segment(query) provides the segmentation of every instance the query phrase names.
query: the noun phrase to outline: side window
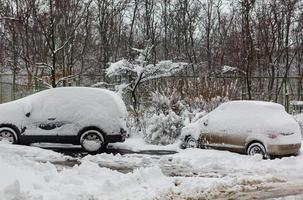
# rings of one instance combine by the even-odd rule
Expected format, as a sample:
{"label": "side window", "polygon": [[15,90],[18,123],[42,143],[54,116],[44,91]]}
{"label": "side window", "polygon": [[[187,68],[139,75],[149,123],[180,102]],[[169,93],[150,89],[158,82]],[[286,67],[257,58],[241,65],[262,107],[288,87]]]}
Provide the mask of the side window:
{"label": "side window", "polygon": [[51,118],[55,118],[55,110],[56,112],[58,105],[57,107],[58,102],[56,100],[57,96],[55,92],[49,93],[48,91],[44,91],[34,96],[31,100],[31,104],[30,111],[31,109],[30,116],[31,117],[36,119],[45,120]]}

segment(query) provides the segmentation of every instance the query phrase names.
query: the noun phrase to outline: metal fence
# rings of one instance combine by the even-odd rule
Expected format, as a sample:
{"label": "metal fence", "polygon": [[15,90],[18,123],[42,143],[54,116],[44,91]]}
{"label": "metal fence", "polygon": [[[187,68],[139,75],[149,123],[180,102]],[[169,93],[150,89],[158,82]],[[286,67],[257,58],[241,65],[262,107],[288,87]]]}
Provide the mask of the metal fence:
{"label": "metal fence", "polygon": [[[30,82],[28,79],[28,76],[24,74],[20,74],[16,75],[12,74],[6,74],[0,73],[0,103],[3,103],[18,99],[23,97],[37,92],[45,89],[48,87],[38,78],[32,78]],[[66,80],[65,82],[66,86],[90,86],[97,82],[104,81],[104,77],[103,76],[93,75],[83,75],[79,76],[76,76],[71,79]],[[58,86],[62,86],[62,84]]]}
{"label": "metal fence", "polygon": [[26,87],[19,82],[21,81],[14,81],[12,80],[17,78],[16,77],[14,78],[12,74],[0,74],[0,103],[2,103],[14,100],[20,98],[24,96],[29,93],[24,93],[25,90],[22,88]]}
{"label": "metal fence", "polygon": [[[155,90],[159,88],[164,88],[177,87],[178,82],[186,82],[192,84],[188,87],[194,87],[192,91],[196,91],[196,96],[202,96],[198,93],[205,95],[201,90],[207,89],[207,84],[211,84],[213,85],[216,83],[218,87],[225,87],[225,90],[230,90],[227,92],[231,99],[248,99],[247,90],[247,85],[243,77],[231,76],[212,77],[186,76],[180,75],[178,76],[167,77],[149,81],[143,86],[141,91],[146,92],[146,85],[148,85],[151,90]],[[273,91],[272,95],[267,92],[268,82],[272,77],[251,77],[253,99],[258,100],[275,101],[285,106],[287,111],[291,112],[294,110],[294,106],[297,111],[301,111],[301,108],[295,102],[302,99],[302,89],[303,77],[288,77],[283,86],[281,91],[277,94]],[[0,103],[11,101],[45,89],[46,87],[39,79],[32,79],[30,85],[29,83],[27,75],[0,74]],[[106,79],[102,76],[92,74],[94,75],[85,75],[77,76],[64,83],[68,86],[90,86],[98,82],[109,82],[113,85],[123,81],[122,77],[115,77],[110,79]],[[285,77],[275,77],[277,84],[280,84]],[[229,87],[231,86],[235,87],[232,89]],[[303,108],[303,101],[302,103],[302,110]]]}

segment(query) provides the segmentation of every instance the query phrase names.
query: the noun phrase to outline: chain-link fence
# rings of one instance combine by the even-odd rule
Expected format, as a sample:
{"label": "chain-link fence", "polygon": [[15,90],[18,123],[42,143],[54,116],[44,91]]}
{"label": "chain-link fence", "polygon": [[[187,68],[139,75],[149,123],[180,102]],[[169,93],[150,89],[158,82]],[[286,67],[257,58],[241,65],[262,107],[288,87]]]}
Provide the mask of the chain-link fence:
{"label": "chain-link fence", "polygon": [[[25,74],[16,74],[18,75],[10,74],[6,74],[0,73],[0,103],[3,103],[18,99],[23,97],[45,89],[48,87],[42,81],[49,82],[48,77],[40,78],[33,77],[29,77]],[[58,86],[91,86],[96,83],[104,81],[104,77],[96,75],[81,75],[75,76],[71,78],[58,83]]]}
{"label": "chain-link fence", "polygon": [[[211,98],[216,96],[226,96],[233,100],[248,99],[248,87],[245,77],[229,76],[214,77],[186,76],[180,75],[178,76],[166,77],[148,81],[141,85],[141,89],[138,89],[139,96],[144,98],[148,92],[159,90],[166,90],[171,88],[182,91],[180,94],[185,98],[190,96],[206,98]],[[277,102],[285,106],[288,112],[292,112],[295,110],[300,112],[303,108],[302,93],[303,77],[275,77],[275,85],[270,85],[271,77],[250,77],[252,99],[259,100],[272,101]],[[0,103],[11,101],[48,88],[43,84],[41,79],[35,78],[29,79],[28,75],[0,74]],[[103,82],[112,83],[107,85],[115,85],[123,82],[122,77],[115,77],[105,80],[104,76],[94,75],[82,75],[76,76],[63,82],[59,86],[91,86],[99,82]]]}
{"label": "chain-link fence", "polygon": [[2,103],[14,100],[15,99],[17,99],[27,95],[27,94],[31,93],[30,90],[27,90],[25,85],[22,84],[23,81],[21,80],[25,77],[17,77],[12,74],[0,74],[0,103]]}

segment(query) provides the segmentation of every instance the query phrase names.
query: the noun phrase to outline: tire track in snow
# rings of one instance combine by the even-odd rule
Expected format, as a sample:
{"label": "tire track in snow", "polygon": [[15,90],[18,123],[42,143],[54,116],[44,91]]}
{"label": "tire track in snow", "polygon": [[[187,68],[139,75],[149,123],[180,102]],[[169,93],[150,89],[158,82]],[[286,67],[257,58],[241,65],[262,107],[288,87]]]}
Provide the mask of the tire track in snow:
{"label": "tire track in snow", "polygon": [[253,199],[286,200],[298,200],[303,198],[303,181],[299,180],[285,181],[277,179],[272,181],[264,182],[251,180],[237,183],[229,185],[220,185],[215,186],[203,191],[198,192],[194,192],[190,194],[175,193],[171,192],[170,193],[161,195],[161,197],[156,198],[156,200],[160,199],[189,200],[210,200],[214,199],[219,200],[227,200],[225,199],[234,200],[249,200]]}

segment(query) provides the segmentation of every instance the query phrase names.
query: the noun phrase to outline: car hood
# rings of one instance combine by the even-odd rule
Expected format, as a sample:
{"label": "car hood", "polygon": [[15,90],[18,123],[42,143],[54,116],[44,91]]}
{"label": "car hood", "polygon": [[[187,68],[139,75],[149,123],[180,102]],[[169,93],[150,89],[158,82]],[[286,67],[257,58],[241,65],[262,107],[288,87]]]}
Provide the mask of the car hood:
{"label": "car hood", "polygon": [[0,123],[4,124],[7,123],[11,124],[12,122],[14,125],[18,125],[21,124],[25,117],[26,112],[24,104],[22,101],[18,100],[19,101],[13,101],[8,103],[0,104]]}

